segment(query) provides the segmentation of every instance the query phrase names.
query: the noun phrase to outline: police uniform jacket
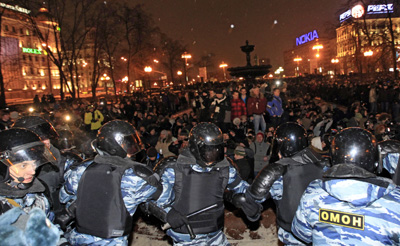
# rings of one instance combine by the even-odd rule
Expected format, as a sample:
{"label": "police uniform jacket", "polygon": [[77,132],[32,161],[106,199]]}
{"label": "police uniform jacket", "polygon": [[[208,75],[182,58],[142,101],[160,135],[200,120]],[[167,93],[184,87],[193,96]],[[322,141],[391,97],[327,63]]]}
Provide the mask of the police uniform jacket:
{"label": "police uniform jacket", "polygon": [[297,237],[306,242],[315,245],[400,245],[400,188],[396,186],[388,179],[375,177],[376,178],[354,179],[346,179],[342,178],[321,180],[321,179],[311,182],[302,197],[299,206],[292,224],[292,231]]}

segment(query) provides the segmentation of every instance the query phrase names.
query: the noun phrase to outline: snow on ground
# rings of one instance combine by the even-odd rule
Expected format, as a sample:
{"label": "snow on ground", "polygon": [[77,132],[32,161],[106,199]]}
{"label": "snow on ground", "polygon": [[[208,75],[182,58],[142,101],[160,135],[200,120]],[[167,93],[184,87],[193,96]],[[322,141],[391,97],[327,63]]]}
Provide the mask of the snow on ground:
{"label": "snow on ground", "polygon": [[[224,231],[228,239],[232,246],[255,246],[264,245],[278,246],[277,230],[275,222],[276,218],[272,209],[267,209],[262,213],[262,218],[254,230],[250,230],[243,220],[238,214],[238,211],[231,212],[226,210],[225,215],[225,227]],[[150,246],[173,245],[168,240],[168,238],[163,231],[159,230],[157,226],[146,223],[141,219],[139,219],[136,225],[133,233],[131,246]]]}

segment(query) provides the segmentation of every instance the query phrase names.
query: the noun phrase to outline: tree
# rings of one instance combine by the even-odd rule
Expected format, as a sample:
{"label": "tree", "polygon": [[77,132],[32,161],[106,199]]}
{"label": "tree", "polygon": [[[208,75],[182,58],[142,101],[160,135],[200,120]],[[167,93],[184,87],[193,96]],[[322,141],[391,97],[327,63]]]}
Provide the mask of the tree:
{"label": "tree", "polygon": [[[154,35],[157,35],[158,28],[156,28],[150,15],[143,10],[143,6],[139,4],[133,7],[126,4],[124,4],[119,16],[123,25],[124,45],[125,48],[124,53],[127,60],[126,64],[129,81],[136,78],[143,74],[143,69],[146,64],[149,64],[150,58],[153,53],[156,46],[153,41]],[[128,82],[127,89],[129,91],[130,84]]]}
{"label": "tree", "polygon": [[160,39],[160,48],[162,52],[162,64],[166,69],[169,73],[171,81],[175,81],[175,74],[176,70],[180,68],[182,63],[182,59],[181,56],[186,49],[185,48],[180,41],[171,39],[167,35],[163,34],[161,34]]}

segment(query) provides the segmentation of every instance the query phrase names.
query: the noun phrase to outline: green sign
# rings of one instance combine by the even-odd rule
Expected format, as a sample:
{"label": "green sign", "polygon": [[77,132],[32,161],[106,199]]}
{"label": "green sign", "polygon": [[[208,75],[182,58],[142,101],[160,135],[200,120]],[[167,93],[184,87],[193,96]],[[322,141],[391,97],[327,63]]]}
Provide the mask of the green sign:
{"label": "green sign", "polygon": [[41,54],[41,51],[37,49],[29,48],[22,48],[22,52],[25,53],[37,54]]}

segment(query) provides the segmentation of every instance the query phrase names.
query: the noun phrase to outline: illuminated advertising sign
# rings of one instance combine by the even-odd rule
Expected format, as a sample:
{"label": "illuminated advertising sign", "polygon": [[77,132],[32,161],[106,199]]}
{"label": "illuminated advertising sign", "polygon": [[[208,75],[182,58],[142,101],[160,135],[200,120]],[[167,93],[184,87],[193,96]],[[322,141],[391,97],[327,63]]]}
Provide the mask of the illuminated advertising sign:
{"label": "illuminated advertising sign", "polygon": [[378,4],[374,5],[368,5],[366,9],[368,10],[366,12],[364,8],[362,5],[357,5],[351,9],[341,14],[339,17],[340,22],[342,22],[350,18],[350,17],[359,18],[363,16],[364,14],[369,15],[380,14],[393,13],[394,11],[394,5],[392,4]]}
{"label": "illuminated advertising sign", "polygon": [[347,10],[347,11],[341,14],[339,18],[340,19],[340,23],[341,22],[351,17],[351,10]]}
{"label": "illuminated advertising sign", "polygon": [[359,18],[363,16],[365,12],[364,7],[361,5],[356,5],[356,6],[352,8],[351,13],[351,15],[355,18]]}
{"label": "illuminated advertising sign", "polygon": [[316,30],[313,31],[308,33],[301,36],[297,38],[296,39],[296,46],[302,45],[302,44],[315,40],[313,39],[317,39],[319,38],[318,34]]}
{"label": "illuminated advertising sign", "polygon": [[22,52],[24,53],[37,54],[41,54],[41,51],[37,49],[29,48],[22,48]]}
{"label": "illuminated advertising sign", "polygon": [[15,5],[15,6],[0,2],[0,7],[6,8],[9,9],[23,13],[28,14],[31,12],[30,10],[20,7],[17,5]]}
{"label": "illuminated advertising sign", "polygon": [[367,10],[367,14],[384,14],[390,12],[388,13],[393,13],[394,8],[393,5],[394,4],[380,4],[378,5],[368,5]]}

